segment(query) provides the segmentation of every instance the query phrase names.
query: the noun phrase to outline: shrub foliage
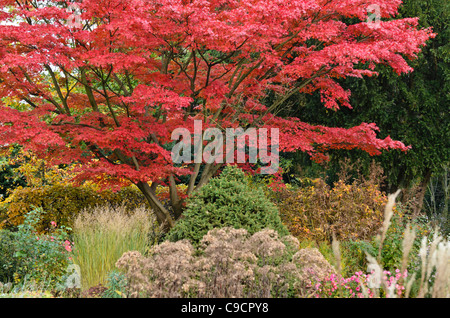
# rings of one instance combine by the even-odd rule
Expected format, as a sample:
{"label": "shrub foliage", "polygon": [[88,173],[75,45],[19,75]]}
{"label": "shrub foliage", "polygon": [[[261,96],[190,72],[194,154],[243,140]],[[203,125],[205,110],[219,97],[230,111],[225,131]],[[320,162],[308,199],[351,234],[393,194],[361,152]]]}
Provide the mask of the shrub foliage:
{"label": "shrub foliage", "polygon": [[277,208],[265,195],[262,189],[250,187],[243,171],[235,167],[227,166],[219,177],[213,179],[190,197],[187,202],[186,209],[182,217],[175,225],[168,234],[167,238],[171,241],[175,241],[183,239],[189,239],[192,243],[197,244],[208,231],[214,228],[232,227],[245,229],[251,234],[266,228],[273,229],[283,236],[289,234],[288,230],[282,223]]}
{"label": "shrub foliage", "polygon": [[36,227],[39,232],[46,232],[50,227],[50,222],[53,221],[71,227],[76,216],[84,209],[97,206],[112,205],[124,205],[130,210],[137,208],[143,205],[148,206],[148,203],[143,195],[136,189],[131,187],[125,188],[120,191],[116,192],[109,190],[98,191],[94,185],[87,185],[79,187],[75,187],[70,185],[52,185],[37,188],[33,187],[19,188],[13,191],[7,199],[0,203],[0,228],[6,228],[19,225],[23,223],[25,215],[36,207],[42,207],[46,213],[40,222]]}
{"label": "shrub foliage", "polygon": [[212,229],[203,237],[197,249],[187,240],[172,242],[166,241],[153,247],[147,257],[136,251],[127,252],[117,261],[116,266],[126,274],[126,297],[199,297],[203,298],[244,297],[258,298],[277,297],[307,297],[311,291],[311,281],[324,278],[336,271],[316,249],[298,249],[298,240],[291,236],[280,237],[276,231],[266,228],[251,235],[244,229],[236,229],[229,227]]}
{"label": "shrub foliage", "polygon": [[380,191],[378,185],[372,180],[355,181],[350,184],[343,181],[336,182],[333,187],[328,186],[323,179],[319,178],[311,181],[310,185],[294,189],[285,189],[281,191],[277,199],[281,218],[293,235],[302,240],[331,241],[333,232],[338,240],[349,240],[370,239],[378,230],[382,224],[384,208],[388,198]]}

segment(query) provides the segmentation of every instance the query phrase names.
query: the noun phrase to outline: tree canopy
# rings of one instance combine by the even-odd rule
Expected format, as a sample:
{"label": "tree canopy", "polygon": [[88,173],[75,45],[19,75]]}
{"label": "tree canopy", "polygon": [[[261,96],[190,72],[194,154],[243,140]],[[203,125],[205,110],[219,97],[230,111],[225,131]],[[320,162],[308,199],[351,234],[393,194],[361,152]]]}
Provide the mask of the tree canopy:
{"label": "tree canopy", "polygon": [[[420,28],[417,18],[391,19],[398,14],[399,0],[379,0],[381,19],[374,25],[368,19],[367,0],[293,0],[174,0],[84,0],[76,1],[0,0],[0,135],[3,143],[20,144],[51,164],[65,164],[75,162],[80,164],[77,181],[93,180],[106,186],[120,186],[131,183],[136,184],[152,205],[159,221],[171,227],[182,212],[181,201],[175,186],[177,175],[191,175],[188,194],[202,186],[223,164],[199,163],[181,166],[173,164],[170,153],[171,133],[177,128],[192,128],[195,120],[203,120],[203,129],[212,128],[256,127],[279,128],[280,151],[304,151],[317,160],[325,160],[328,149],[359,149],[376,156],[386,149],[408,150],[407,146],[386,136],[383,140],[377,136],[378,128],[374,123],[363,122],[346,128],[307,124],[299,119],[276,116],[289,98],[298,93],[310,94],[318,91],[326,109],[350,108],[350,93],[340,85],[339,79],[377,75],[376,64],[387,65],[398,74],[412,72],[407,60],[416,58],[427,40],[435,36],[430,28]],[[172,215],[155,195],[154,186],[166,182],[171,188]],[[274,96],[273,102],[266,106],[262,101],[269,92]]]}

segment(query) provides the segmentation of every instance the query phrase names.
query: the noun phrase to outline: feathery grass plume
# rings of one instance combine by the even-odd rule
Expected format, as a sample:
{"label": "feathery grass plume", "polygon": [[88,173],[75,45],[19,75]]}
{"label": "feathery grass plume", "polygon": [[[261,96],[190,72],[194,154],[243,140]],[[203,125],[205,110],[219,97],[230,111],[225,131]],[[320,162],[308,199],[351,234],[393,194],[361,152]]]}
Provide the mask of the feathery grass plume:
{"label": "feathery grass plume", "polygon": [[436,252],[439,245],[443,240],[442,236],[439,235],[438,232],[434,232],[433,239],[433,240],[430,245],[429,262],[428,261],[427,272],[427,276],[430,276],[432,271],[436,264],[437,259],[437,255]]}
{"label": "feathery grass plume", "polygon": [[[433,236],[433,239],[428,250],[427,245],[427,237],[422,238],[420,253],[422,265],[421,270],[421,278],[418,296],[420,299],[429,295],[434,298],[449,297],[450,280],[449,276],[450,270],[449,266],[450,254],[449,242],[443,240],[443,237],[436,231]],[[429,283],[432,279],[434,273],[434,283],[430,288]]]}
{"label": "feathery grass plume", "polygon": [[[339,242],[336,238],[334,231],[332,234],[332,249],[334,258],[335,266],[338,276],[339,281],[342,277],[341,259],[341,255]],[[341,285],[339,291],[340,292],[342,296],[342,294]]]}
{"label": "feathery grass plume", "polygon": [[408,223],[405,230],[404,234],[404,238],[402,244],[402,249],[403,255],[402,259],[401,274],[402,272],[403,274],[406,269],[408,261],[409,254],[411,250],[414,243],[414,241],[416,237],[415,229],[410,226],[410,223]]}
{"label": "feathery grass plume", "polygon": [[[402,276],[400,278],[398,283],[402,285],[405,277],[404,276],[405,272],[406,272],[409,259],[409,255],[414,243],[414,241],[416,237],[415,229],[410,226],[410,223],[408,223],[405,230],[403,242],[402,240],[402,263],[400,272]],[[411,288],[413,281],[412,282],[411,280],[407,282],[407,287],[409,283]],[[409,296],[409,291],[408,294]]]}
{"label": "feathery grass plume", "polygon": [[450,298],[450,268],[449,264],[450,258],[450,241],[445,241],[439,243],[436,250],[436,264],[435,262],[436,269],[433,288],[432,293],[432,298]]}
{"label": "feathery grass plume", "polygon": [[405,296],[403,297],[407,298],[409,297],[411,290],[413,284],[416,278],[416,273],[413,273],[410,278],[406,280],[406,283]]}
{"label": "feathery grass plume", "polygon": [[401,191],[401,189],[398,189],[395,193],[391,194],[388,195],[388,201],[386,204],[384,214],[384,219],[381,231],[381,235],[379,237],[379,246],[378,261],[382,260],[381,259],[381,254],[382,248],[386,235],[388,229],[391,223],[392,222],[390,222],[394,212],[393,208],[397,197]]}
{"label": "feathery grass plume", "polygon": [[419,291],[418,297],[423,297],[424,292],[423,285],[426,278],[427,256],[427,237],[424,236],[421,241],[421,246],[419,251],[419,255],[421,259],[421,277]]}
{"label": "feathery grass plume", "polygon": [[332,249],[333,253],[335,262],[335,265],[337,272],[340,278],[342,272],[341,265],[341,257],[340,246],[339,241],[338,241],[333,232]]}
{"label": "feathery grass plume", "polygon": [[433,240],[430,245],[429,251],[427,259],[426,270],[425,278],[426,278],[424,290],[424,295],[429,292],[429,285],[428,287],[431,278],[432,272],[435,267],[436,263],[436,250],[438,246],[438,245],[442,240],[442,238],[436,231],[433,236]]}
{"label": "feathery grass plume", "polygon": [[149,245],[149,237],[154,229],[155,220],[154,215],[143,206],[129,213],[124,206],[113,207],[111,206],[98,206],[94,208],[83,210],[77,217],[74,222],[73,230],[74,244],[74,263],[80,266],[82,291],[96,285],[105,283],[107,275],[113,269],[116,262],[126,251],[138,251],[142,253],[147,252]]}

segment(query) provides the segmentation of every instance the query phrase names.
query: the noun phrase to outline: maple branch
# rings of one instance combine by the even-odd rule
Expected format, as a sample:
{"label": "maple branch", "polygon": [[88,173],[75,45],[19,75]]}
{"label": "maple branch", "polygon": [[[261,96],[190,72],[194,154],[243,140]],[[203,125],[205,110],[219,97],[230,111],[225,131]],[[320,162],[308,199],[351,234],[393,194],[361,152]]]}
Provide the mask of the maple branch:
{"label": "maple branch", "polygon": [[49,125],[56,126],[70,125],[84,127],[94,129],[98,131],[103,131],[102,129],[97,127],[86,124],[71,122],[65,122],[62,121],[57,123],[52,123]]}
{"label": "maple branch", "polygon": [[205,85],[200,89],[197,92],[197,94],[201,92],[203,89],[207,88],[207,86],[215,81],[220,79],[230,72],[233,68],[227,69],[224,70],[226,71],[219,76],[218,76],[210,80],[212,67],[219,64],[229,58],[230,58],[237,53],[235,51],[216,61],[211,63],[205,58],[203,54],[199,51],[199,53],[202,58],[207,66],[207,72],[205,81]]}
{"label": "maple branch", "polygon": [[[165,208],[157,197],[154,192],[148,184],[147,182],[140,181],[135,184],[141,191],[147,199],[152,207],[157,217],[159,224],[165,225],[165,227],[169,226],[169,229],[174,226],[174,222],[172,217],[169,211]],[[166,231],[168,230],[166,227]]]}
{"label": "maple branch", "polygon": [[167,74],[168,72],[168,68],[170,61],[173,57],[174,54],[172,49],[168,55],[166,51],[162,56],[161,74]]}
{"label": "maple branch", "polygon": [[[246,73],[241,76],[241,73],[232,88],[226,95],[227,97],[231,97],[234,93],[235,91],[245,78],[249,76],[253,71],[261,65],[264,60],[263,57],[261,60],[252,67],[248,69]],[[211,120],[214,122],[217,121],[217,120],[227,104],[223,103],[214,115]]]}
{"label": "maple branch", "polygon": [[186,72],[187,66],[189,65],[191,58],[192,60],[193,53],[191,50],[187,60],[184,62],[182,66],[177,62],[173,59],[175,63],[179,65],[180,67],[180,71],[179,69],[178,75],[180,75],[182,71],[183,72],[188,76]]}
{"label": "maple branch", "polygon": [[[116,92],[107,82],[106,85],[108,88],[116,97],[128,96],[130,95],[122,95],[118,92]],[[125,110],[127,114],[127,117],[131,117],[128,105],[122,101],[121,100],[121,104]],[[124,91],[125,94],[127,94],[127,90],[126,92]],[[121,89],[120,87],[119,90]],[[119,106],[118,104],[117,106]],[[126,88],[125,89],[126,91]]]}
{"label": "maple branch", "polygon": [[71,116],[71,113],[67,103],[67,96],[65,99],[62,93],[58,82],[56,76],[50,66],[46,64],[44,64],[45,69],[46,68],[50,75],[52,79],[54,86],[59,97],[68,116]]}
{"label": "maple branch", "polygon": [[254,122],[254,124],[258,125],[261,120],[269,113],[276,109],[276,108],[280,106],[288,99],[302,88],[309,84],[310,83],[316,78],[322,75],[324,75],[320,73],[325,69],[325,66],[322,66],[312,77],[305,80],[301,82],[297,82],[287,93],[282,96],[277,100],[269,107],[268,107],[264,113],[260,114],[260,115]]}
{"label": "maple branch", "polygon": [[114,79],[119,86],[119,90],[123,90],[124,94],[124,96],[131,96],[130,92],[128,90],[125,85],[120,79],[117,75],[118,74],[114,73],[113,76]]}
{"label": "maple branch", "polygon": [[76,81],[71,88],[70,85],[68,75],[64,70],[63,72],[65,76],[65,82],[66,86],[67,94],[65,98],[67,99],[70,93],[77,85]]}
{"label": "maple branch", "polygon": [[194,72],[192,76],[191,83],[191,90],[194,95],[196,95],[195,90],[195,83],[197,76],[198,67],[197,65],[196,50],[193,49],[193,60]]}
{"label": "maple branch", "polygon": [[111,105],[109,100],[109,96],[106,96],[106,103],[109,110],[117,127],[120,127],[121,126],[113,109]]}
{"label": "maple branch", "polygon": [[[187,78],[191,81],[191,78],[187,72],[186,69],[187,66],[184,63],[183,65],[175,59],[172,59],[172,61],[176,63],[179,66],[180,70],[179,69],[178,75],[181,75],[179,74],[184,73]],[[190,59],[192,59],[192,56],[190,56],[186,62],[184,62],[189,64]]]}
{"label": "maple branch", "polygon": [[194,170],[192,174],[191,175],[188,186],[186,194],[189,196],[193,191],[194,190],[195,182],[199,173],[201,165],[201,163],[195,163]]}
{"label": "maple branch", "polygon": [[80,67],[79,71],[80,69],[81,80],[73,76],[72,77],[83,85],[90,104],[93,109],[94,112],[100,112],[92,90],[87,80],[84,67]]}
{"label": "maple branch", "polygon": [[246,58],[243,58],[237,63],[236,68],[232,75],[230,79],[229,86],[230,90],[231,88],[233,83],[233,79],[234,79],[238,71],[243,65],[244,61],[245,63]]}
{"label": "maple branch", "polygon": [[111,68],[105,80],[103,77],[103,73],[101,69],[100,72],[100,78],[104,93],[102,94],[105,98],[106,102],[108,108],[117,127],[119,127],[121,126],[115,113],[110,102],[109,94],[107,92],[106,86],[108,85],[104,84],[107,82],[111,74],[112,70],[112,65]]}
{"label": "maple branch", "polygon": [[172,173],[168,178],[169,180],[169,186],[170,198],[175,216],[176,219],[181,216],[182,212],[182,202],[179,197],[176,186],[175,178],[174,177]]}
{"label": "maple branch", "polygon": [[233,95],[235,91],[244,80],[246,78],[256,69],[262,64],[265,59],[263,58],[261,58],[256,64],[248,69],[246,73],[245,73],[237,79],[233,87],[227,95],[229,96]]}
{"label": "maple branch", "polygon": [[23,100],[28,103],[28,104],[34,108],[38,108],[38,106],[33,102],[27,98],[26,97],[22,97],[22,101]]}
{"label": "maple branch", "polygon": [[[30,88],[25,87],[25,88],[31,96],[32,95],[36,96],[41,97],[53,104],[56,108],[59,113],[64,113],[63,109],[62,109],[58,103],[51,98],[46,96],[46,94],[44,94],[39,90],[35,93],[31,92]],[[31,79],[25,71],[19,66],[24,75],[27,80],[31,85],[35,86],[35,85],[31,80]],[[17,75],[11,68],[7,68],[13,75],[18,83],[20,83],[21,82],[17,76]]]}
{"label": "maple branch", "polygon": [[131,96],[134,90],[133,86],[131,82],[130,75],[128,71],[129,70],[125,70],[125,76],[127,81],[128,87],[128,88],[130,95]]}
{"label": "maple branch", "polygon": [[[168,178],[169,182],[169,186],[170,198],[175,215],[176,219],[177,218],[182,214],[182,201],[179,197],[176,186],[175,178],[174,178],[173,174],[170,174]],[[150,137],[156,144],[162,147],[162,145],[157,138],[157,137],[153,132],[150,136]]]}
{"label": "maple branch", "polygon": [[197,191],[204,186],[219,169],[225,164],[221,163],[218,163],[220,164],[213,163],[215,164],[206,164],[205,169],[202,174],[201,178],[199,182],[195,188],[194,191]]}

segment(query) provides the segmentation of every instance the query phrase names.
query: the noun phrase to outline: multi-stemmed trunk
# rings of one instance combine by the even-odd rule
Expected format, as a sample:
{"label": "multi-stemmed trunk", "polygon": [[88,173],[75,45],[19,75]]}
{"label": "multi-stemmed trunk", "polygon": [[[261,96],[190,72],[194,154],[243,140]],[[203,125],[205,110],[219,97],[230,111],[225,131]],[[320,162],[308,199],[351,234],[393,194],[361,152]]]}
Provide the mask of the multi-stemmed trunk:
{"label": "multi-stemmed trunk", "polygon": [[[168,179],[168,184],[170,196],[170,200],[167,202],[162,201],[156,194],[156,189],[157,183],[153,183],[151,186],[146,182],[141,181],[136,183],[136,185],[148,201],[156,217],[158,223],[164,232],[166,232],[174,226],[176,221],[183,214],[183,199],[179,197],[174,176],[170,176]],[[205,164],[203,171],[200,175],[200,169],[202,164],[196,163],[187,188],[186,195],[188,196],[198,190],[208,182],[220,168],[223,164]],[[195,181],[199,178],[198,182]]]}

